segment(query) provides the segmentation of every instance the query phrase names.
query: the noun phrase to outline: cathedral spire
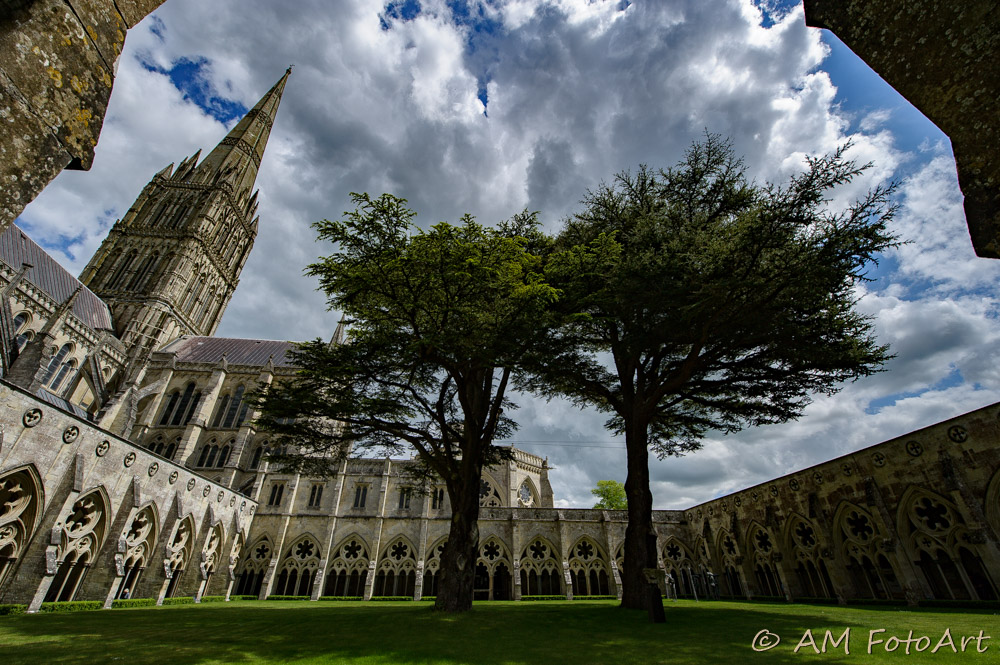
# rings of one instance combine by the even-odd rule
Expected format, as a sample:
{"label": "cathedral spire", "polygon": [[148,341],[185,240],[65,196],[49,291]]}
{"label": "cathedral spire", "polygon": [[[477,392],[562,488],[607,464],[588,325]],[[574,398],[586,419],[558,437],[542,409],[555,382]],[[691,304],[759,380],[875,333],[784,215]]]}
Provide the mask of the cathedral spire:
{"label": "cathedral spire", "polygon": [[198,167],[201,177],[208,179],[222,178],[232,185],[234,193],[239,196],[250,191],[253,187],[288,77],[291,73],[291,66],[284,74],[244,117],[238,123]]}

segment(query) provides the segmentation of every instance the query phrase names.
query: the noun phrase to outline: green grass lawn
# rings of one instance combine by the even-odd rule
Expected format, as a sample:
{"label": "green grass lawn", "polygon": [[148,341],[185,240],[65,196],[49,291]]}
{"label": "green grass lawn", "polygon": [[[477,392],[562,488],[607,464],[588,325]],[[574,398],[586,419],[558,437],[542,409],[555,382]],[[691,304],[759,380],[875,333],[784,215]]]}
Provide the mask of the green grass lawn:
{"label": "green grass lawn", "polygon": [[[619,609],[614,601],[477,603],[471,613],[452,617],[432,611],[428,603],[256,601],[135,609],[0,617],[0,665],[72,663],[174,664],[255,663],[475,664],[483,665],[565,663],[576,665],[628,663],[758,663],[772,665],[803,662],[844,663],[1000,663],[1000,618],[995,611],[984,612],[717,602],[666,601],[667,624],[648,624],[645,613]],[[838,638],[849,628],[849,655],[844,654],[844,644],[817,655],[809,645],[793,651],[808,628],[820,648],[828,628]],[[884,643],[875,645],[872,656],[866,654],[870,630],[881,628],[880,639],[928,636],[929,645],[914,642],[907,656],[904,643],[888,654]],[[983,634],[996,637],[978,643],[968,642],[964,653],[954,653],[948,645],[931,654],[947,628],[959,650],[963,636]],[[770,651],[756,652],[750,646],[755,636],[766,629],[781,639]]]}

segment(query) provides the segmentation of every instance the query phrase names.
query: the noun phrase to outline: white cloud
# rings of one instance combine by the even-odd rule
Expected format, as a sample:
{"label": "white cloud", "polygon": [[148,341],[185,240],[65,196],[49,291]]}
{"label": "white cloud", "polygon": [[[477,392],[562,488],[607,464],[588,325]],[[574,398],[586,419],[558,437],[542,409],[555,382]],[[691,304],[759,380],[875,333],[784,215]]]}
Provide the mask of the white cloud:
{"label": "white cloud", "polygon": [[[758,180],[780,181],[802,167],[804,155],[829,152],[852,137],[853,157],[877,166],[838,195],[841,204],[888,176],[906,160],[931,161],[903,186],[899,228],[904,236],[921,239],[891,255],[896,269],[863,293],[863,305],[900,354],[890,372],[850,386],[835,397],[817,400],[799,422],[707,442],[703,450],[686,458],[651,462],[657,506],[682,507],[997,399],[995,299],[978,291],[996,285],[1000,262],[972,259],[950,158],[900,155],[893,145],[892,119],[872,112],[852,136],[829,76],[819,68],[828,51],[796,6],[765,29],[760,12],[751,2],[634,2],[621,12],[620,3],[577,0],[470,3],[498,24],[485,33],[456,23],[444,2],[428,0],[418,18],[380,27],[379,6],[363,0],[276,2],[272,0],[171,0],[129,33],[94,167],[89,173],[65,172],[22,216],[31,234],[43,244],[68,248],[59,257],[77,272],[155,171],[200,149],[211,150],[227,129],[184,97],[164,75],[141,66],[144,61],[165,70],[182,59],[208,61],[202,72],[216,95],[251,106],[291,64],[295,64],[257,181],[261,191],[259,237],[218,334],[231,336],[300,339],[331,335],[337,320],[301,270],[327,248],[314,243],[310,222],[339,216],[349,205],[349,191],[391,192],[408,198],[423,226],[470,212],[489,224],[527,207],[539,211],[550,230],[575,209],[584,192],[625,167],[672,165],[705,130],[729,135]],[[574,448],[561,445],[522,447],[551,458],[554,490],[564,505],[591,505],[589,490],[600,478],[624,478],[624,452],[619,448]],[[604,416],[567,405],[522,399],[520,440],[620,445],[603,430]],[[956,367],[968,382],[903,398],[875,414],[859,417],[873,399],[896,393],[916,393],[942,382]],[[488,100],[485,116],[477,93],[485,83]]]}

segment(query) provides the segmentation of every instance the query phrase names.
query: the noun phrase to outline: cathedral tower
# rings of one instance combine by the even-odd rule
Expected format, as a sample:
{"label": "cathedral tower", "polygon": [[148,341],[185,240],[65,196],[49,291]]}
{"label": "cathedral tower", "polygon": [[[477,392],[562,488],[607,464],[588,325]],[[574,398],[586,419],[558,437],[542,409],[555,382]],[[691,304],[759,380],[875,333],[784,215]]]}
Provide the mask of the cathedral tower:
{"label": "cathedral tower", "polygon": [[199,165],[200,152],[182,161],[174,171],[172,163],[154,176],[122,219],[117,221],[79,279],[110,306],[116,333],[126,348],[134,366],[141,366],[153,351],[183,334],[212,336],[235,289],[257,233],[257,192],[252,190],[290,69],[282,77]]}

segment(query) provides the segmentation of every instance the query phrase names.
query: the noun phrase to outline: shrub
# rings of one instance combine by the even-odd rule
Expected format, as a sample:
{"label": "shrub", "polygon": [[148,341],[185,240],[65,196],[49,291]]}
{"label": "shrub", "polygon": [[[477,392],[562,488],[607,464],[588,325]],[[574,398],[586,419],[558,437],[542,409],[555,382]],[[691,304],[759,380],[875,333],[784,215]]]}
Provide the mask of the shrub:
{"label": "shrub", "polygon": [[284,595],[271,595],[266,598],[266,600],[281,601],[306,601],[310,599],[310,596]]}
{"label": "shrub", "polygon": [[992,600],[951,600],[927,599],[919,601],[919,607],[925,607],[959,609],[994,610],[1000,609],[1000,601]]}
{"label": "shrub", "polygon": [[27,607],[28,606],[20,604],[0,604],[0,616],[15,615],[25,614]]}
{"label": "shrub", "polygon": [[563,595],[522,595],[521,600],[524,601],[538,601],[561,600],[566,600],[566,597]]}
{"label": "shrub", "polygon": [[39,611],[45,613],[58,613],[82,611],[98,610],[103,608],[103,603],[100,601],[65,601],[63,602],[52,602],[42,603]]}
{"label": "shrub", "polygon": [[194,599],[190,596],[180,596],[182,597],[166,598],[164,599],[162,604],[165,606],[170,605],[177,605],[194,604]]}
{"label": "shrub", "polygon": [[399,601],[411,601],[413,600],[412,596],[381,596],[379,597],[372,597],[370,601],[386,601],[390,602]]}
{"label": "shrub", "polygon": [[258,595],[230,595],[230,601],[253,601],[258,600]]}
{"label": "shrub", "polygon": [[119,609],[156,606],[156,599],[152,598],[137,598],[133,599],[129,599],[120,599],[112,601],[112,609]]}
{"label": "shrub", "polygon": [[225,596],[220,596],[203,596],[200,601],[202,603],[225,602]]}
{"label": "shrub", "polygon": [[363,596],[322,596],[318,599],[321,601],[362,601],[364,600]]}

